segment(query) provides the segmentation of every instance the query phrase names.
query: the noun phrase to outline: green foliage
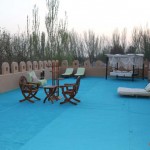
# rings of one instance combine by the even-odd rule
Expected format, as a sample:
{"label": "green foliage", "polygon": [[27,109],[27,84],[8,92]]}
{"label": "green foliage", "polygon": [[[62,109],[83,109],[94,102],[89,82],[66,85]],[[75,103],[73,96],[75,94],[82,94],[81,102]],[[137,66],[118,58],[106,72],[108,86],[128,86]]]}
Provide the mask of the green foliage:
{"label": "green foliage", "polygon": [[132,46],[129,46],[126,53],[131,54],[137,53],[136,52],[136,48]]}
{"label": "green foliage", "polygon": [[41,60],[44,60],[45,50],[45,34],[46,33],[42,32],[41,39],[41,47],[40,56]]}
{"label": "green foliage", "polygon": [[124,54],[123,47],[122,49],[121,45],[114,45],[112,48],[110,53],[113,54]]}
{"label": "green foliage", "polygon": [[124,49],[122,45],[121,44],[121,38],[119,33],[118,30],[115,30],[112,36],[112,47],[110,53],[113,54],[124,54]]}

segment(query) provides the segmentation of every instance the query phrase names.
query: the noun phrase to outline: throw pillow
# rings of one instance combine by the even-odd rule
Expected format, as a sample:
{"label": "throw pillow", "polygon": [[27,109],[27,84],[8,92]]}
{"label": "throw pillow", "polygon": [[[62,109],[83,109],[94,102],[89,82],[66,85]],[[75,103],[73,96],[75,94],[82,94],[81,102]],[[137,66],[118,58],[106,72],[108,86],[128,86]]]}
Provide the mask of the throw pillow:
{"label": "throw pillow", "polygon": [[32,82],[37,82],[40,81],[36,78],[38,77],[32,76]]}

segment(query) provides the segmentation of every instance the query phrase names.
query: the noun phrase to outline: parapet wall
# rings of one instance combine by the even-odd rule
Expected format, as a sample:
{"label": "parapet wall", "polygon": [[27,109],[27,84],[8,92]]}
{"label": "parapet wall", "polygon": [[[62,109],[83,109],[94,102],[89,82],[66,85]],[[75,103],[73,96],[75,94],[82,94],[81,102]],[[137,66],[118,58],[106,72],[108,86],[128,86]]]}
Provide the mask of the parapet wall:
{"label": "parapet wall", "polygon": [[[23,71],[25,72],[9,73],[11,74],[0,75],[0,93],[1,93],[15,89],[19,87],[19,83],[18,85],[20,77],[23,75],[27,77],[27,75],[28,71]],[[49,67],[48,69],[44,69],[45,73],[45,77],[46,79],[50,79],[51,77],[51,70]],[[35,72],[38,78],[40,78],[40,76],[41,70],[35,70]]]}
{"label": "parapet wall", "polygon": [[[51,70],[52,68],[52,62],[56,61],[54,60],[50,60],[46,61],[46,60],[44,61],[36,61],[30,62],[32,61],[23,62],[23,61],[18,64],[17,62],[12,62],[10,66],[8,63],[9,62],[4,62],[1,67],[2,67],[2,73],[0,76],[0,93],[1,93],[18,88],[19,87],[18,83],[19,83],[20,76],[25,75],[23,76],[27,76],[27,73],[30,71],[34,70],[38,78],[39,77],[40,79],[40,74],[43,69],[45,72],[45,77],[46,79],[50,79],[52,76]],[[74,69],[74,73],[76,73],[77,68],[80,67],[85,67],[85,76],[91,76],[100,77],[104,77],[106,74],[106,67],[104,63],[99,60],[94,63],[95,64],[90,64],[90,62],[88,60],[84,62],[85,63],[81,66],[78,60],[74,60],[72,63],[72,66],[68,66],[68,62],[67,60],[63,60],[60,65],[59,73],[60,75],[65,72],[66,68],[69,67],[73,67]],[[149,80],[150,78],[150,70],[149,66],[150,66],[148,62],[146,62],[144,72],[146,78],[147,76]]]}
{"label": "parapet wall", "polygon": [[35,61],[33,62],[29,61],[25,62],[21,61],[19,64],[16,62],[12,62],[10,66],[7,61],[2,64],[2,74],[0,76],[0,93],[1,93],[15,89],[19,87],[19,80],[22,75],[23,75],[27,77],[27,73],[30,71],[34,70],[38,78],[40,78],[40,74],[44,69],[45,73],[45,77],[46,79],[50,79],[51,77],[51,67],[48,66],[51,66],[51,61],[38,61],[40,62]]}

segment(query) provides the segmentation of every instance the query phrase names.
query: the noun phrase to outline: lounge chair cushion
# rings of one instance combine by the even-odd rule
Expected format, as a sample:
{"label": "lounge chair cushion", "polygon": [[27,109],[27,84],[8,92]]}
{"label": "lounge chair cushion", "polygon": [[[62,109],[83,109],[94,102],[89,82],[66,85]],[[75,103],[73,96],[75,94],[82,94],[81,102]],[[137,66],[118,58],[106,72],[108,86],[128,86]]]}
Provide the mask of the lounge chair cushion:
{"label": "lounge chair cushion", "polygon": [[38,82],[39,81],[37,77],[33,76],[32,77],[32,82]]}
{"label": "lounge chair cushion", "polygon": [[84,76],[85,74],[85,68],[78,68],[76,74],[73,75],[75,76]]}
{"label": "lounge chair cushion", "polygon": [[144,89],[148,92],[150,92],[150,83],[146,85],[148,86],[144,87],[146,88]]}
{"label": "lounge chair cushion", "polygon": [[114,76],[123,77],[132,77],[133,73],[133,71],[125,71],[115,70],[112,72],[110,72],[110,76]]}
{"label": "lounge chair cushion", "polygon": [[117,90],[119,95],[132,96],[149,96],[150,98],[150,92],[146,91],[145,89],[137,88],[133,88],[119,87]]}
{"label": "lounge chair cushion", "polygon": [[63,76],[71,76],[73,73],[73,68],[67,68],[65,72],[66,73],[60,74]]}
{"label": "lounge chair cushion", "polygon": [[43,86],[43,85],[47,84],[47,80],[45,79],[39,79],[40,85]]}
{"label": "lounge chair cushion", "polygon": [[28,82],[34,82],[34,80],[38,80],[38,79],[34,71],[32,71],[28,73]]}

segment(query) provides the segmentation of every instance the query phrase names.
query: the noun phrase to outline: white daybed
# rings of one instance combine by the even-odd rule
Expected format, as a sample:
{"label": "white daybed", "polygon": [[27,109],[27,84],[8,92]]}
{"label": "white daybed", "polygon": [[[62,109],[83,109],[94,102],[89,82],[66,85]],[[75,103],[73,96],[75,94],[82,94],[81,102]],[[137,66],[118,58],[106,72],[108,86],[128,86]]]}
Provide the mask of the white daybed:
{"label": "white daybed", "polygon": [[[106,78],[107,80],[107,75],[119,77],[125,77],[132,78],[133,81],[134,79],[134,77],[138,76],[138,77],[142,76],[140,74],[142,73],[143,80],[144,78],[144,55],[142,54],[128,54],[124,55],[118,54],[112,55],[114,54],[106,54],[107,58],[106,67]],[[109,72],[110,68],[111,67],[113,71]],[[129,70],[131,71],[128,71]],[[141,70],[143,71],[140,71]]]}
{"label": "white daybed", "polygon": [[117,91],[119,95],[130,96],[146,96],[150,97],[150,82],[144,89],[138,88],[133,88],[119,87],[117,90]]}
{"label": "white daybed", "polygon": [[125,71],[115,70],[112,72],[110,72],[110,76],[114,76],[123,77],[132,77],[133,73],[133,71]]}

